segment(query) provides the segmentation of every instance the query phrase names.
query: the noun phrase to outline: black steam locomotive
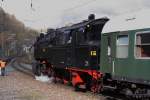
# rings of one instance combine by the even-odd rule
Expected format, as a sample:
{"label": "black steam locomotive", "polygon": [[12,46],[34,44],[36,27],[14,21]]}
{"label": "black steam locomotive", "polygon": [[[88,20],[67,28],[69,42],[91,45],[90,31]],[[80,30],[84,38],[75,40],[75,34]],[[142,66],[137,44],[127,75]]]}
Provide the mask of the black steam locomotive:
{"label": "black steam locomotive", "polygon": [[34,74],[37,75],[45,74],[50,76],[54,76],[56,80],[60,80],[64,82],[65,83],[72,83],[76,90],[80,88],[85,90],[86,89],[90,89],[95,92],[99,91],[101,87],[99,84],[101,83],[101,79],[102,75],[99,71],[100,67],[100,46],[101,32],[105,23],[109,20],[106,18],[95,19],[95,17],[93,14],[89,16],[88,20],[85,20],[82,22],[68,26],[56,29],[48,29],[47,34],[45,34],[41,33],[39,37],[37,37],[37,40],[34,46],[34,56],[37,62],[37,64],[35,68],[34,69]]}

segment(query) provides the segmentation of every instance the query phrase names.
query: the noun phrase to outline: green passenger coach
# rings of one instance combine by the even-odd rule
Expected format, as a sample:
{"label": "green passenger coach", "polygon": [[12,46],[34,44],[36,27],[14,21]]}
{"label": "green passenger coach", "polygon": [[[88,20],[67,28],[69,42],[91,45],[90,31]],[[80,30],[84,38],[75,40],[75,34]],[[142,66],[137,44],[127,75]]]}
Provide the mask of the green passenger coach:
{"label": "green passenger coach", "polygon": [[104,73],[104,79],[105,84],[110,84],[118,88],[116,89],[121,89],[126,90],[126,93],[132,95],[135,93],[137,94],[142,92],[139,91],[146,91],[143,93],[148,93],[150,84],[150,10],[143,10],[137,13],[128,14],[116,17],[109,20],[104,26],[101,38],[101,66],[100,70]]}

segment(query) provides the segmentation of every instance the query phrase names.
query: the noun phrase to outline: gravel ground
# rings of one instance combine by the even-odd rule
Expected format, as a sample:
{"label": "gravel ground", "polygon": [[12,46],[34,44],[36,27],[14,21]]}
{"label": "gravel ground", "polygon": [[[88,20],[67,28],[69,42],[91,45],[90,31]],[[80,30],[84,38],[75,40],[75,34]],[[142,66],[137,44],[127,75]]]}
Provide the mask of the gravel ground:
{"label": "gravel ground", "polygon": [[55,84],[51,82],[44,83],[36,80],[34,78],[24,74],[20,72],[14,71],[10,71],[12,72],[7,73],[7,76],[0,76],[0,100],[102,100],[106,99],[104,97],[97,94],[93,94],[89,92],[84,93],[80,92],[75,92],[73,88],[74,87],[67,86],[59,83]]}

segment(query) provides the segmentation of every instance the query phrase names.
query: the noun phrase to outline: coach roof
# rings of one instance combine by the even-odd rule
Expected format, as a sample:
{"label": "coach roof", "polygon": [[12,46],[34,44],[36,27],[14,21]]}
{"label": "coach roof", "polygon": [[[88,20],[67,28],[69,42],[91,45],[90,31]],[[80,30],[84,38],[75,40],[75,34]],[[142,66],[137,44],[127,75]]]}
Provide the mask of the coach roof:
{"label": "coach roof", "polygon": [[133,30],[146,28],[150,28],[150,9],[145,9],[147,10],[143,10],[136,12],[128,14],[124,14],[114,18],[110,18],[110,19],[105,25],[103,29],[102,33],[107,33],[121,31]]}

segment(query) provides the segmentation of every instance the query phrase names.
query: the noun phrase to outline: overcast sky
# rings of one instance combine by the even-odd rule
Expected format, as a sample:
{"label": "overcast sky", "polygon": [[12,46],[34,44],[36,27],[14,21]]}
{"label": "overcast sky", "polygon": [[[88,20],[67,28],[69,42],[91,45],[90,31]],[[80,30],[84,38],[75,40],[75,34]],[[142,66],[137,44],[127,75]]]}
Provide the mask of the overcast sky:
{"label": "overcast sky", "polygon": [[150,7],[150,0],[32,0],[33,4],[33,8],[31,8],[31,0],[4,0],[4,2],[0,1],[1,5],[2,8],[7,12],[11,14],[14,14],[20,21],[24,22],[25,25],[33,28],[38,29],[50,27],[59,27],[65,25],[63,24],[75,23],[73,22],[78,22],[87,18],[88,15],[94,13],[96,16],[96,18],[107,16],[109,17],[116,16],[120,14],[137,11],[141,9],[146,9]]}

